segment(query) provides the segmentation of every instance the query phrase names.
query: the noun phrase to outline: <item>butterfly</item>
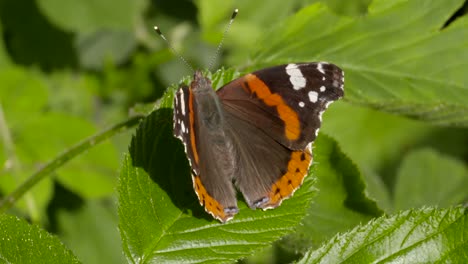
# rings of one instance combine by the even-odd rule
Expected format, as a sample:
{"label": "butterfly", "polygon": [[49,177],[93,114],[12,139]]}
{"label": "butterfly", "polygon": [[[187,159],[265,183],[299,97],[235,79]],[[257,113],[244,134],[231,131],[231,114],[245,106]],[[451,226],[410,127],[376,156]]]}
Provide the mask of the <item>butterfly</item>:
{"label": "butterfly", "polygon": [[173,127],[175,136],[182,141],[191,166],[193,186],[200,203],[208,213],[223,223],[233,218],[239,211],[237,206],[236,189],[241,192],[250,208],[272,209],[277,207],[300,187],[312,162],[312,143],[317,136],[322,120],[322,114],[330,104],[344,95],[344,72],[336,65],[324,62],[312,62],[308,63],[292,63],[259,70],[236,79],[214,91],[210,80],[199,71],[195,71],[193,80],[189,86],[183,85],[178,89],[174,97]]}

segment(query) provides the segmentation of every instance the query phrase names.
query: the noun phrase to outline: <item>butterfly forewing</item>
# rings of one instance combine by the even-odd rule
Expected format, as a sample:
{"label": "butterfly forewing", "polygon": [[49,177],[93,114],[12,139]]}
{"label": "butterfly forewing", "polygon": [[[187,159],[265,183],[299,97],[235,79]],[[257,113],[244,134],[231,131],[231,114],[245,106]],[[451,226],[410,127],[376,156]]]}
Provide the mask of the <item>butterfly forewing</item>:
{"label": "butterfly forewing", "polygon": [[219,90],[218,94],[224,103],[235,110],[233,114],[252,123],[256,124],[270,136],[284,145],[293,149],[304,149],[307,144],[314,140],[321,124],[321,115],[330,103],[344,96],[343,85],[344,80],[343,71],[334,64],[324,63],[307,63],[287,64],[264,69],[252,73],[235,80]]}

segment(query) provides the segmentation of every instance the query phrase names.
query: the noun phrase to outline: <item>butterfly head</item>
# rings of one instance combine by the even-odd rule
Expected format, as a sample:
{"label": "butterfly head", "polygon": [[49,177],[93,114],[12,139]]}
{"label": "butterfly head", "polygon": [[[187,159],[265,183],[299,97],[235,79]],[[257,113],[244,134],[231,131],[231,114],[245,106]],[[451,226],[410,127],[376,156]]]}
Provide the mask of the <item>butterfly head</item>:
{"label": "butterfly head", "polygon": [[205,77],[201,71],[197,70],[196,70],[194,74],[194,76],[193,80],[190,85],[190,89],[195,93],[204,93],[208,92],[213,91],[212,84],[210,80],[206,77]]}

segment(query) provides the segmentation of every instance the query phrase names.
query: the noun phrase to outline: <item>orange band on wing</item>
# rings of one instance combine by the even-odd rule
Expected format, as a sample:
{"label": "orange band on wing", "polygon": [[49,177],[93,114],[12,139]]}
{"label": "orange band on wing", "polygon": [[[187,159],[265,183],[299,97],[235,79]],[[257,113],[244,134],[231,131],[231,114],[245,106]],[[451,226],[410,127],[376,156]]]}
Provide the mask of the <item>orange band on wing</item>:
{"label": "orange band on wing", "polygon": [[190,140],[194,158],[196,164],[200,163],[199,162],[199,158],[197,149],[196,144],[195,138],[194,121],[193,99],[193,95],[191,89],[189,89],[189,111],[190,131]]}
{"label": "orange band on wing", "polygon": [[192,175],[193,183],[195,191],[198,197],[200,204],[205,207],[205,211],[212,215],[215,218],[223,222],[223,223],[231,219],[233,215],[226,215],[225,211],[223,206],[211,196],[208,193],[201,181],[200,176]]}
{"label": "orange band on wing", "polygon": [[243,87],[249,89],[253,93],[255,92],[258,98],[262,100],[266,105],[276,107],[278,113],[280,118],[284,121],[285,127],[285,131],[286,137],[290,140],[297,140],[300,136],[300,124],[298,116],[296,112],[292,108],[287,105],[279,94],[272,93],[266,84],[253,74],[249,74],[245,76],[247,81],[248,87]]}
{"label": "orange band on wing", "polygon": [[276,182],[272,186],[272,188],[269,194],[269,201],[265,208],[274,208],[280,205],[283,200],[291,196],[297,188],[299,188],[308,172],[308,169],[311,162],[312,157],[308,150],[302,151],[295,151],[291,153],[291,157],[288,166],[288,171]]}

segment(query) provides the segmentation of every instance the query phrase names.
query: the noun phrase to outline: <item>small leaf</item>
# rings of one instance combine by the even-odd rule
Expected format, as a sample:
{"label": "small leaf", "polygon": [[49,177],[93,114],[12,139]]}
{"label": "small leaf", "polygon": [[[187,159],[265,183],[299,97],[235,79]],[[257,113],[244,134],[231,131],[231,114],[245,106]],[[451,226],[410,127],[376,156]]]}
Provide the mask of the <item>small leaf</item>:
{"label": "small leaf", "polygon": [[317,250],[308,252],[299,263],[399,263],[403,262],[420,263],[466,263],[468,259],[467,246],[468,248],[468,218],[467,209],[459,207],[450,209],[425,209],[405,211],[393,216],[385,216],[377,219],[365,225],[354,228],[352,231],[336,236]]}
{"label": "small leaf", "polygon": [[430,149],[421,149],[409,153],[405,158],[398,172],[395,190],[394,207],[394,211],[415,208],[423,206],[436,206],[443,207],[452,206],[461,203],[467,198],[468,182],[468,170],[463,162],[447,156],[438,153]]}
{"label": "small leaf", "polygon": [[[232,220],[225,224],[220,223],[205,212],[199,204],[192,186],[188,163],[181,143],[172,136],[172,110],[165,108],[159,108],[146,118],[139,127],[131,143],[130,154],[126,156],[122,167],[118,189],[119,195],[119,205],[120,227],[124,250],[129,261],[142,263],[153,262],[228,262],[250,255],[266,247],[284,235],[291,232],[304,216],[315,191],[312,187],[315,179],[310,174],[293,197],[287,200],[278,208],[266,211],[252,210],[240,199],[239,204],[240,213]],[[174,92],[171,88],[158,104],[162,106],[170,102]],[[219,80],[226,76],[220,70],[213,79]]]}
{"label": "small leaf", "polygon": [[0,261],[7,263],[80,263],[70,250],[65,247],[56,237],[43,230],[38,228],[37,226],[28,224],[27,222],[16,217],[5,214],[0,214]]}

